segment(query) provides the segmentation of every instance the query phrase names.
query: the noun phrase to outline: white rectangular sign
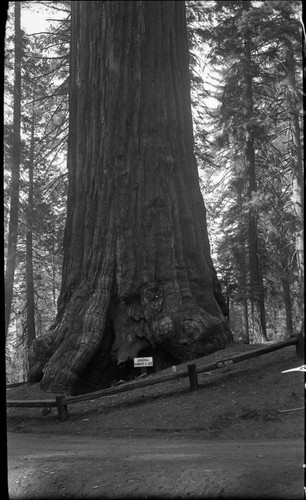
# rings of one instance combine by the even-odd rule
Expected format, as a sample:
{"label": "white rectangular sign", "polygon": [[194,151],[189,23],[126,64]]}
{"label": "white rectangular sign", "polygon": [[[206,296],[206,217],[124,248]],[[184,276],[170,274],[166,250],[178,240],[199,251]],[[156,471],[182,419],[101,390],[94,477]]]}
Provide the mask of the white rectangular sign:
{"label": "white rectangular sign", "polygon": [[140,358],[134,358],[134,367],[140,367],[153,366],[153,357],[144,357]]}

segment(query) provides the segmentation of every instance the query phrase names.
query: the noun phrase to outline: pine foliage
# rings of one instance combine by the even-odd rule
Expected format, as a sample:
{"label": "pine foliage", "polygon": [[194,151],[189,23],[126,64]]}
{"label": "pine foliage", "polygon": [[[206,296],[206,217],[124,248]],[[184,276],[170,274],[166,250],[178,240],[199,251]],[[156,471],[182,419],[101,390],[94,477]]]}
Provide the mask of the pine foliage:
{"label": "pine foliage", "polygon": [[[66,191],[67,187],[66,160],[68,125],[69,40],[70,36],[69,9],[69,2],[46,2],[47,12],[57,9],[57,17],[63,19],[52,23],[46,32],[32,33],[23,31],[22,91],[21,100],[21,135],[22,141],[20,175],[20,198],[19,228],[17,250],[17,263],[10,325],[7,343],[8,375],[10,381],[19,381],[22,373],[27,374],[27,355],[29,331],[29,277],[28,268],[30,247],[33,272],[33,285],[32,296],[36,334],[41,335],[47,330],[54,318],[61,279],[62,247],[66,208]],[[11,10],[7,28],[6,51],[7,55],[5,71],[6,79],[5,94],[6,98],[5,119],[5,176],[4,180],[5,232],[7,232],[10,208],[9,204],[12,124],[13,46],[11,40],[11,24],[13,16],[13,8]],[[21,9],[21,20],[24,12],[37,10],[36,2],[23,2]],[[33,190],[31,204],[28,195]]]}
{"label": "pine foliage", "polygon": [[[216,2],[197,2],[197,11],[193,10],[193,2],[187,2],[200,27],[195,29],[196,34],[191,39],[194,44],[203,43],[206,47],[206,60],[211,72],[206,78],[206,85],[213,86],[211,95],[214,99],[202,125],[206,133],[206,141],[196,145],[199,165],[203,165],[204,198],[207,206],[213,255],[231,305],[233,330],[237,338],[261,341],[261,329],[253,307],[249,268],[249,253],[247,233],[249,210],[253,211],[257,222],[259,267],[263,280],[268,339],[280,338],[299,332],[302,313],[299,307],[298,291],[299,285],[295,243],[301,230],[301,216],[294,211],[293,190],[292,186],[301,149],[297,147],[293,136],[292,101],[297,111],[299,131],[293,131],[302,138],[301,122],[302,110],[302,77],[301,2],[245,2],[220,1]],[[257,189],[248,197],[248,176],[245,159],[246,129],[252,133],[254,144]],[[247,71],[252,75],[253,105],[251,115],[246,113],[249,103],[245,89],[245,75]],[[246,35],[251,42],[251,68],[247,68],[245,48]],[[291,65],[288,64],[288,46],[291,51]],[[242,321],[245,307],[247,311],[248,320]],[[294,85],[288,81],[294,73]],[[199,35],[202,42],[196,40]]]}

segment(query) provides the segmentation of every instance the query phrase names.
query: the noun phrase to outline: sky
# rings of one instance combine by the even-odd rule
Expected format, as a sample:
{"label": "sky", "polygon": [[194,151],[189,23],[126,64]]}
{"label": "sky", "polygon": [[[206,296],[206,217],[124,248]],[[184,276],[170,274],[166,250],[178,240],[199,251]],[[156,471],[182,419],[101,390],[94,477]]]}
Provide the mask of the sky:
{"label": "sky", "polygon": [[30,34],[45,31],[49,23],[46,20],[47,15],[46,10],[41,6],[39,9],[38,7],[36,12],[26,9],[22,9],[22,14],[21,19],[22,29]]}
{"label": "sky", "polygon": [[[25,2],[21,1],[21,26],[24,31],[29,34],[35,33],[44,32],[48,26],[49,22],[47,19],[55,18],[59,15],[51,9],[46,8],[41,2],[35,1],[31,2],[31,7],[28,8],[29,2]],[[14,2],[10,1],[9,4],[9,13],[14,10]]]}

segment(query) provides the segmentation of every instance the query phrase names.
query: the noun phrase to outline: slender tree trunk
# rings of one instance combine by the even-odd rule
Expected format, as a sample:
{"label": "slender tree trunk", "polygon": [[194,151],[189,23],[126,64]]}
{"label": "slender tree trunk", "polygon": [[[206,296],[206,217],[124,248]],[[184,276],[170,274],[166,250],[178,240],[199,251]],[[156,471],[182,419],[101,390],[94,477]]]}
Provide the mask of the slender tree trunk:
{"label": "slender tree trunk", "polygon": [[[240,268],[240,284],[243,295],[242,302],[243,311],[243,315],[244,321],[243,320],[244,330],[244,342],[250,344],[249,331],[249,315],[248,306],[249,294],[248,283],[247,260],[247,243],[244,238],[241,249]],[[243,180],[236,183],[237,189],[237,197],[241,220],[243,220],[245,216],[244,213],[243,200],[243,195],[244,177]]]}
{"label": "slender tree trunk", "polygon": [[245,329],[244,334],[245,343],[250,343],[249,332],[249,324],[248,301],[248,296],[247,273],[247,263],[245,247],[243,249],[241,267],[242,271],[242,275],[241,286],[243,293],[243,307],[244,325]]}
{"label": "slender tree trunk", "polygon": [[22,37],[20,20],[21,16],[21,2],[15,1],[15,42],[14,71],[14,88],[13,131],[12,161],[11,182],[10,210],[9,223],[8,242],[6,259],[5,282],[5,339],[7,336],[10,319],[13,294],[14,280],[16,261],[16,257],[18,233],[19,203],[20,165],[21,145],[20,132],[21,110],[21,72],[22,50]]}
{"label": "slender tree trunk", "polygon": [[56,276],[57,268],[55,260],[55,230],[53,226],[52,243],[52,302],[54,313],[54,315],[56,315],[57,309],[57,293]]}
{"label": "slender tree trunk", "polygon": [[49,334],[33,343],[30,377],[33,381],[42,377],[42,387],[57,391],[74,393],[109,384],[119,366],[131,367],[133,357],[143,353],[166,357],[168,362],[188,360],[224,347],[231,338],[229,327],[224,315],[226,308],[210,255],[205,212],[194,155],[188,63],[187,36],[184,1],[81,1],[72,3],[72,35],[71,58],[70,121],[68,161],[69,181],[67,219],[64,242],[63,277],[56,322]]}
{"label": "slender tree trunk", "polygon": [[294,334],[293,329],[292,308],[291,298],[290,287],[288,278],[284,276],[282,279],[283,294],[284,300],[285,309],[286,317],[286,332],[288,336],[292,336]]}
{"label": "slender tree trunk", "polygon": [[248,201],[250,201],[248,219],[248,243],[249,257],[250,279],[251,299],[259,310],[260,324],[263,336],[267,341],[265,310],[265,306],[263,280],[262,275],[260,270],[259,259],[258,236],[257,219],[256,211],[252,205],[252,201],[253,195],[257,192],[256,171],[254,136],[254,132],[251,123],[253,116],[253,86],[251,36],[246,34],[245,49],[245,58],[247,67],[245,74],[246,108],[246,118],[247,122],[245,136],[246,141],[245,158],[248,175]]}
{"label": "slender tree trunk", "polygon": [[28,198],[28,202],[26,218],[27,223],[26,246],[26,303],[27,325],[27,344],[29,349],[33,341],[36,337],[35,316],[34,282],[33,269],[33,223],[34,201],[34,160],[35,138],[35,114],[34,103],[35,91],[33,91],[32,123],[31,126],[31,137],[29,159],[28,170],[29,177]]}
{"label": "slender tree trunk", "polygon": [[297,98],[296,69],[295,56],[292,44],[287,39],[286,56],[286,63],[289,86],[288,98],[290,115],[289,119],[291,134],[291,148],[292,170],[292,197],[294,209],[298,222],[295,241],[297,266],[299,287],[299,305],[301,312],[302,325],[301,328],[301,333],[305,334],[304,329],[304,237],[303,225],[304,215],[304,198],[303,175],[303,160],[300,122],[301,104]]}

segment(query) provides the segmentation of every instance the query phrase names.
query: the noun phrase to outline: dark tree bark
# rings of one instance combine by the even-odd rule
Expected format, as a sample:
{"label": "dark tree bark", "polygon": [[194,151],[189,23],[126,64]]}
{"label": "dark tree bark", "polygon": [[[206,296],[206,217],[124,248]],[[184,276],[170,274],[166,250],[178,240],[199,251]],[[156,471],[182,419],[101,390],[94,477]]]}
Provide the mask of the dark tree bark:
{"label": "dark tree bark", "polygon": [[[242,302],[243,314],[244,322],[243,320],[244,328],[244,333],[243,337],[244,343],[250,344],[249,325],[249,316],[248,303],[249,291],[248,287],[247,256],[247,252],[246,245],[243,241],[242,247],[240,264],[241,268],[241,288],[243,295]],[[241,184],[238,189],[238,195],[239,205],[242,212],[243,207],[242,204],[243,199],[242,190]]]}
{"label": "dark tree bark", "polygon": [[76,393],[108,384],[116,375],[118,365],[128,368],[133,357],[151,352],[155,359],[185,361],[224,347],[232,337],[225,316],[226,308],[210,255],[204,204],[200,190],[194,154],[189,82],[187,37],[184,1],[80,1],[72,3],[71,84],[70,93],[70,127],[68,161],[69,175],[68,210],[64,242],[63,280],[55,324],[47,336],[36,339],[30,353],[30,379],[37,382],[42,376],[42,386],[57,392]]}
{"label": "dark tree bark", "polygon": [[8,241],[6,260],[5,279],[5,340],[7,337],[10,319],[13,294],[14,281],[16,262],[16,254],[18,233],[19,211],[19,200],[20,168],[21,143],[20,134],[21,108],[21,71],[22,49],[21,12],[21,2],[15,0],[15,19],[14,23],[15,35],[14,75],[13,133],[12,158],[11,183],[10,210]]}
{"label": "dark tree bark", "polygon": [[248,287],[247,258],[247,253],[244,245],[241,254],[241,288],[243,295],[242,301],[243,317],[244,332],[243,333],[244,343],[250,344],[249,320],[249,310],[248,303],[249,291]]}
{"label": "dark tree bark", "polygon": [[304,215],[303,161],[301,131],[300,121],[301,103],[298,97],[298,86],[296,82],[296,75],[297,67],[295,59],[295,52],[292,44],[289,39],[285,39],[286,51],[286,67],[289,85],[288,90],[289,124],[291,135],[290,139],[292,164],[292,199],[295,213],[298,222],[295,241],[296,253],[296,262],[298,274],[299,292],[299,305],[301,316],[301,325],[300,332],[305,336],[304,319],[304,302],[305,298],[304,293],[304,226],[303,228]]}
{"label": "dark tree bark", "polygon": [[27,335],[27,341],[28,349],[30,348],[33,341],[36,337],[35,316],[34,282],[33,267],[33,223],[34,201],[34,160],[35,138],[35,106],[34,108],[35,91],[33,91],[32,119],[31,128],[31,136],[29,157],[28,170],[29,174],[28,195],[28,203],[26,217],[27,228],[26,239],[26,293]]}
{"label": "dark tree bark", "polygon": [[[245,78],[246,116],[247,123],[245,129],[245,160],[247,169],[248,181],[248,201],[252,202],[253,195],[257,192],[256,169],[254,135],[252,121],[254,117],[253,104],[253,79],[254,77],[252,67],[252,49],[251,34],[246,32],[245,41],[245,63],[246,67]],[[259,257],[258,238],[257,215],[255,210],[250,202],[248,217],[248,243],[249,259],[250,281],[250,298],[252,302],[252,306],[257,308],[259,312],[260,322],[263,337],[267,340],[264,290],[262,273],[260,268]]]}
{"label": "dark tree bark", "polygon": [[293,335],[294,333],[293,328],[292,307],[291,294],[290,287],[290,283],[286,272],[285,271],[282,280],[283,296],[285,308],[286,316],[286,332],[289,337]]}

